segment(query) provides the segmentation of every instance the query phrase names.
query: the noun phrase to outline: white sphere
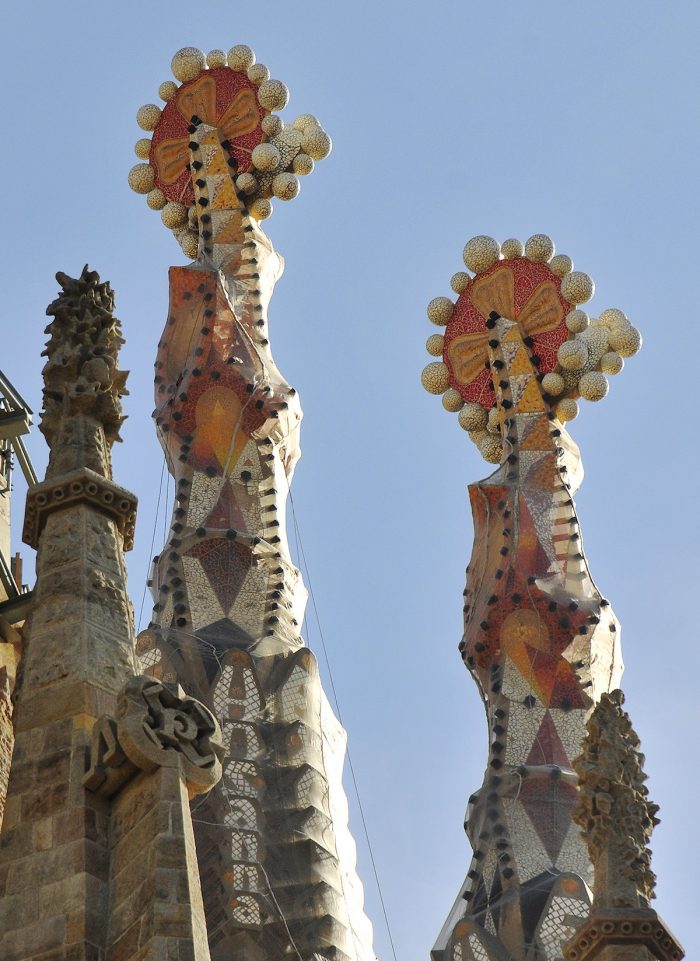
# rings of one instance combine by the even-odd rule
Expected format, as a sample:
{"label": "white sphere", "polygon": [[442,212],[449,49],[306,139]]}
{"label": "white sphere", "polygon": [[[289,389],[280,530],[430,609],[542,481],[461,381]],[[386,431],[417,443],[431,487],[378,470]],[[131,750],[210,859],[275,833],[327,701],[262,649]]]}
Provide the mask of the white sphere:
{"label": "white sphere", "polygon": [[161,189],[155,188],[150,191],[147,195],[147,205],[154,210],[159,210],[163,209],[167,202],[167,198]]}
{"label": "white sphere", "polygon": [[629,325],[629,320],[622,310],[615,308],[609,308],[600,313],[599,320],[600,323],[609,328],[625,326]]}
{"label": "white sphere", "polygon": [[254,175],[248,172],[238,175],[235,182],[237,189],[244,194],[249,195],[255,192],[258,186],[258,182]]}
{"label": "white sphere", "polygon": [[168,102],[174,97],[178,89],[178,85],[174,82],[169,80],[160,84],[158,91],[158,95],[163,101]]}
{"label": "white sphere", "polygon": [[162,112],[160,107],[154,104],[147,104],[140,107],[137,112],[136,119],[138,124],[143,130],[150,131],[154,130],[158,123]]}
{"label": "white sphere", "polygon": [[559,255],[553,256],[549,262],[549,266],[555,275],[562,277],[571,272],[574,266],[572,259],[568,255],[560,254]]}
{"label": "white sphere", "polygon": [[303,131],[302,150],[316,161],[321,160],[328,156],[332,148],[332,142],[330,137],[320,127],[309,125]]}
{"label": "white sphere", "polygon": [[545,234],[535,234],[526,241],[524,249],[526,257],[533,262],[548,262],[554,254],[555,247],[553,242],[550,237]]}
{"label": "white sphere", "polygon": [[147,163],[141,163],[133,166],[128,175],[128,182],[131,189],[140,194],[147,194],[154,188],[154,172],[152,167]]}
{"label": "white sphere", "polygon": [[426,342],[426,349],[428,353],[434,356],[442,356],[444,348],[444,337],[440,334],[434,334],[429,336]]}
{"label": "white sphere", "polygon": [[264,117],[261,122],[261,127],[264,133],[270,137],[275,136],[280,133],[284,125],[282,119],[279,117],[271,114]]}
{"label": "white sphere", "polygon": [[465,272],[461,271],[453,274],[450,283],[451,288],[455,293],[459,295],[468,287],[471,282],[471,276]]}
{"label": "white sphere", "polygon": [[501,243],[501,252],[504,259],[511,259],[521,257],[524,255],[525,249],[521,241],[515,238],[510,238]]}
{"label": "white sphere", "polygon": [[188,208],[180,202],[169,201],[161,211],[161,218],[164,225],[171,229],[176,229],[182,227],[187,223],[188,215]]}
{"label": "white sphere", "polygon": [[292,171],[299,176],[307,176],[314,170],[314,162],[311,157],[304,153],[299,153],[292,159]]}
{"label": "white sphere", "polygon": [[475,403],[466,403],[460,412],[458,418],[460,426],[467,431],[485,431],[488,421],[488,413],[486,409]]}
{"label": "white sphere", "polygon": [[596,371],[591,371],[582,375],[579,381],[579,390],[581,395],[584,399],[592,402],[596,402],[604,398],[608,392],[609,386],[607,379],[603,374]]}
{"label": "white sphere", "polygon": [[255,55],[252,49],[246,45],[241,44],[233,47],[228,51],[227,58],[228,66],[233,70],[241,72],[247,71],[255,62]]}
{"label": "white sphere", "polygon": [[487,431],[493,434],[500,434],[501,430],[500,415],[498,407],[489,409],[487,423]]}
{"label": "white sphere", "polygon": [[460,411],[464,405],[464,402],[461,396],[457,390],[453,388],[449,388],[442,394],[442,403],[445,410],[452,413]]}
{"label": "white sphere", "polygon": [[609,344],[610,348],[618,353],[623,357],[630,357],[636,354],[640,349],[642,345],[642,337],[640,332],[630,324],[626,326],[616,327],[609,331]]}
{"label": "white sphere", "polygon": [[500,251],[500,246],[494,238],[484,235],[479,235],[470,239],[465,246],[463,252],[464,264],[475,273],[482,272],[488,269],[499,259]]}
{"label": "white sphere", "polygon": [[614,351],[611,351],[604,354],[600,362],[602,372],[607,375],[616,375],[624,368],[624,361],[621,355]]}
{"label": "white sphere", "polygon": [[261,143],[253,149],[251,157],[253,163],[256,168],[260,170],[271,170],[277,167],[281,158],[279,150],[273,145],[269,143]]}
{"label": "white sphere", "polygon": [[544,375],[541,383],[544,391],[551,396],[558,396],[563,393],[565,386],[565,382],[561,375],[555,372],[551,372]]}
{"label": "white sphere", "polygon": [[429,303],[427,309],[427,314],[431,322],[439,326],[445,326],[449,321],[454,310],[454,304],[450,298],[446,297],[435,297]]}
{"label": "white sphere", "polygon": [[588,352],[585,344],[578,340],[572,340],[561,343],[557,353],[559,364],[566,370],[574,370],[582,368],[588,360]]}
{"label": "white sphere", "polygon": [[313,127],[320,128],[320,124],[318,120],[314,115],[308,114],[303,114],[294,120],[292,126],[297,129],[303,132],[309,127]]}
{"label": "white sphere", "polygon": [[179,81],[184,82],[195,79],[206,66],[206,59],[204,53],[196,47],[185,47],[176,52],[171,61],[171,69],[173,74]]}
{"label": "white sphere", "polygon": [[426,391],[433,394],[443,394],[449,387],[449,372],[447,366],[442,362],[437,361],[428,364],[423,370],[421,374],[421,382]]}
{"label": "white sphere", "polygon": [[224,51],[217,49],[215,49],[206,54],[206,62],[208,67],[212,69],[224,66],[226,65],[226,55]]}
{"label": "white sphere", "polygon": [[601,358],[609,350],[609,332],[606,328],[596,324],[591,324],[581,337],[581,339],[586,345],[588,349],[588,360],[593,366],[597,366]]}
{"label": "white sphere", "polygon": [[299,180],[294,174],[285,172],[276,175],[273,180],[272,184],[272,188],[274,196],[282,200],[289,200],[293,199],[298,195],[300,188]]}
{"label": "white sphere", "polygon": [[568,330],[574,333],[581,333],[586,330],[589,325],[589,318],[585,311],[578,309],[574,309],[567,314],[565,321]]}
{"label": "white sphere", "polygon": [[150,155],[151,141],[149,138],[141,138],[136,142],[134,150],[137,157],[143,160],[148,160]]}
{"label": "white sphere", "polygon": [[592,297],[595,290],[595,286],[591,277],[585,273],[580,271],[574,271],[562,277],[561,290],[562,296],[570,303],[577,305],[587,302]]}
{"label": "white sphere", "polygon": [[250,66],[247,71],[247,75],[249,80],[259,86],[269,80],[270,76],[270,70],[263,64],[256,63]]}
{"label": "white sphere", "polygon": [[499,437],[494,436],[487,433],[484,437],[480,438],[477,444],[479,451],[487,462],[496,464],[500,463],[503,453],[501,442]]}
{"label": "white sphere", "polygon": [[578,416],[579,410],[577,402],[570,398],[565,398],[558,402],[554,410],[557,419],[562,423],[573,420]]}
{"label": "white sphere", "polygon": [[257,198],[249,207],[250,216],[259,221],[263,220],[270,216],[272,212],[272,205],[268,199],[264,198]]}
{"label": "white sphere", "polygon": [[260,85],[257,96],[260,104],[265,108],[269,110],[279,110],[285,107],[289,99],[289,93],[288,89],[284,83],[278,80],[267,80]]}

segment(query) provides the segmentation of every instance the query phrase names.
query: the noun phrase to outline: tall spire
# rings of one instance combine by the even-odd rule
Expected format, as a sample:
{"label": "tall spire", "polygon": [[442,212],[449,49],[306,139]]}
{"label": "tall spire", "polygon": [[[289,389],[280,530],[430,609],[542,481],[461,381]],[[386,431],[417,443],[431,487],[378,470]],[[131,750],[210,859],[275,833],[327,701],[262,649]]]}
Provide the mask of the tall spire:
{"label": "tall spire", "polygon": [[178,683],[207,704],[221,722],[226,752],[221,783],[193,812],[212,959],[282,957],[289,953],[359,961],[372,958],[370,926],[362,911],[362,890],[354,869],[354,845],[347,829],[347,805],[340,780],[345,736],[322,691],[315,657],[303,644],[300,632],[306,593],[288,549],[284,509],[299,449],[300,401],[272,360],[266,308],[284,263],[257,223],[271,212],[270,196],[291,200],[298,191],[297,174],[307,174],[330,151],[330,140],[314,117],[305,114],[288,127],[272,111],[285,106],[288,92],[244,45],[227,52],[184,49],[173,57],[173,71],[181,86],[168,81],[159,88],[166,107],[142,106],[137,119],[154,136],[137,144],[137,154],[149,161],[132,169],[130,182],[162,216],[194,263],[170,269],[170,305],[156,360],[156,428],[177,488],[169,540],[154,563],[151,583],[155,600],[153,620],[138,642],[143,666],[155,676]]}
{"label": "tall spire", "polygon": [[620,310],[608,310],[592,321],[578,306],[592,297],[593,283],[587,275],[574,270],[569,256],[554,256],[554,245],[546,235],[535,235],[525,244],[476,236],[464,247],[465,264],[475,274],[457,273],[451,282],[459,300],[440,297],[430,302],[427,315],[446,332],[428,338],[428,352],[444,359],[427,365],[422,382],[431,393],[441,393],[445,409],[458,413],[459,421],[486,459],[500,465],[490,477],[469,487],[474,524],[474,545],[464,597],[464,636],[458,647],[481,692],[489,727],[489,758],[483,786],[470,797],[466,829],[474,851],[467,878],[435,946],[434,957],[443,961],[551,961],[561,957],[562,945],[588,913],[592,872],[588,853],[571,814],[577,800],[577,780],[573,762],[580,752],[587,716],[603,694],[618,684],[622,669],[618,621],[590,575],[573,498],[584,475],[578,450],[563,424],[578,414],[577,399],[600,400],[607,392],[606,374],[616,373],[641,344],[640,336]]}

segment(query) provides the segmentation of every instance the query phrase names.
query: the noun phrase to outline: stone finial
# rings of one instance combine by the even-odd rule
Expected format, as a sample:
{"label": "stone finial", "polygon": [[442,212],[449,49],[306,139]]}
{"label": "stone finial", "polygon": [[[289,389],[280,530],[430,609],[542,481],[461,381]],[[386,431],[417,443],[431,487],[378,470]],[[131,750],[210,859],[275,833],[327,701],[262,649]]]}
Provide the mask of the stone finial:
{"label": "stone finial", "polygon": [[102,424],[109,447],[119,438],[119,430],[123,419],[120,398],[127,393],[125,386],[127,373],[118,369],[117,362],[118,351],[123,342],[119,320],[113,316],[114,294],[108,282],[101,283],[97,271],[90,271],[86,265],[77,280],[59,271],[55,276],[63,290],[47,308],[46,314],[54,318],[45,329],[50,338],[42,355],[48,358],[43,370],[44,382],[44,408],[40,427],[51,447],[56,441],[61,420],[67,416],[82,414],[93,418]]}
{"label": "stone finial", "polygon": [[651,869],[651,852],[647,846],[657,819],[658,806],[649,802],[639,738],[632,727],[629,716],[622,708],[624,696],[620,689],[602,695],[589,720],[581,754],[574,763],[580,786],[579,800],[572,814],[574,821],[580,825],[595,869],[594,906],[625,907],[645,907],[654,896],[655,876]]}

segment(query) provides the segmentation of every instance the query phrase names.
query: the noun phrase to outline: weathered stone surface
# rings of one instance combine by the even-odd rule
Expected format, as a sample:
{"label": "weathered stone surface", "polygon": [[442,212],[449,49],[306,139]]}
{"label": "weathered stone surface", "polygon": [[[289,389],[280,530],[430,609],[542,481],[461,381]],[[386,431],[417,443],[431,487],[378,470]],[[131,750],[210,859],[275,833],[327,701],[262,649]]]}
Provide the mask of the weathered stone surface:
{"label": "weathered stone surface", "polygon": [[0,827],[2,826],[7,788],[14,740],[12,726],[12,712],[10,684],[7,669],[0,666]]}

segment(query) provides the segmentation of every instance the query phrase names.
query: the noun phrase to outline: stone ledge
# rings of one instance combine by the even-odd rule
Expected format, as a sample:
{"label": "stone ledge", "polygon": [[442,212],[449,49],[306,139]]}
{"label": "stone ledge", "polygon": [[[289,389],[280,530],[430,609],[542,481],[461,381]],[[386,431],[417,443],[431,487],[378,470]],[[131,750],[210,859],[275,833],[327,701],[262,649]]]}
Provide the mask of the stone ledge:
{"label": "stone ledge", "polygon": [[590,961],[601,956],[604,949],[610,945],[617,945],[646,947],[657,961],[680,961],[685,955],[684,949],[666,926],[655,910],[642,908],[597,909],[580,928],[564,948],[565,961]]}

